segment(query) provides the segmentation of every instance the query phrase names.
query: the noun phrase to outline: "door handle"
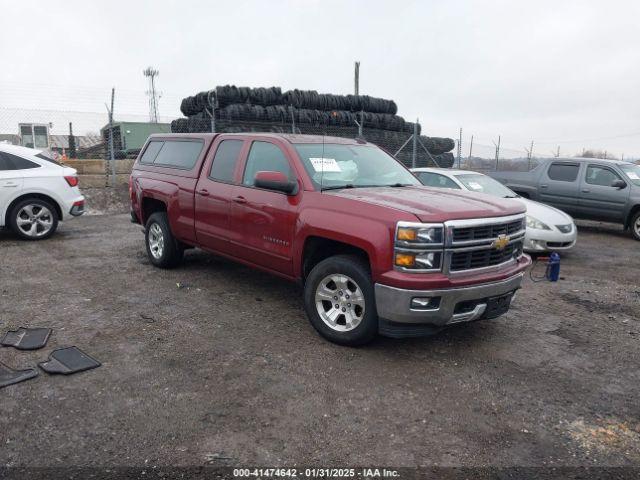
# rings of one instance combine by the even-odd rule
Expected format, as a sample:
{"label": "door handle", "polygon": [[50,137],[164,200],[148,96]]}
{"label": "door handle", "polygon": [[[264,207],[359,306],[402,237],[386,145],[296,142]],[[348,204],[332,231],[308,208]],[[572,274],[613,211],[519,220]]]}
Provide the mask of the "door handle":
{"label": "door handle", "polygon": [[540,188],[548,188],[548,185],[546,184],[542,184],[541,183]]}
{"label": "door handle", "polygon": [[584,193],[590,193],[590,189],[582,189],[581,191]]}
{"label": "door handle", "polygon": [[209,196],[209,191],[205,189],[200,189],[202,190],[197,190],[196,193],[204,197]]}
{"label": "door handle", "polygon": [[17,183],[11,182],[7,182],[2,184],[3,187],[17,187],[18,185]]}
{"label": "door handle", "polygon": [[233,201],[240,204],[246,204],[247,202],[247,200],[245,198],[241,196],[238,196],[233,198]]}

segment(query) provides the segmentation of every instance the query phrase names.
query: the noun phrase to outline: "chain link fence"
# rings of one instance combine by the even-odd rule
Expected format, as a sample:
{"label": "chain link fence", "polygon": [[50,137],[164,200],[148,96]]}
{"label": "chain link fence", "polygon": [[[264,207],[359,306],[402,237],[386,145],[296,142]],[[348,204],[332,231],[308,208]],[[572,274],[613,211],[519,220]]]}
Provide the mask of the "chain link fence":
{"label": "chain link fence", "polygon": [[[152,121],[148,112],[149,96],[142,91],[115,91],[115,102],[111,103],[111,91],[96,88],[71,91],[71,86],[64,91],[9,87],[0,90],[0,142],[4,142],[47,150],[59,158],[106,160],[104,175],[107,186],[118,167],[119,159],[134,159],[150,134],[176,132],[264,132],[318,135],[363,139],[379,146],[409,167],[429,166],[462,168],[484,172],[499,169],[526,170],[536,167],[538,155],[532,157],[526,147],[521,150],[500,146],[498,155],[491,140],[462,142],[462,135],[457,139],[430,136],[419,123],[406,120],[398,114],[398,108],[394,101],[362,95],[334,95],[302,90],[283,91],[279,88],[254,88],[223,86],[188,97],[166,94],[161,95],[160,107],[165,114]],[[25,89],[41,95],[25,95]],[[113,107],[113,118],[109,113]]]}
{"label": "chain link fence", "polygon": [[318,135],[358,139],[363,139],[379,146],[409,167],[437,166],[452,167],[455,157],[449,152],[456,146],[452,139],[421,135],[421,124],[407,121],[397,114],[397,107],[394,101],[362,95],[343,95],[321,94],[314,91],[294,90],[283,92],[278,87],[264,88],[254,88],[223,86],[182,99],[181,110],[185,117],[174,120],[171,124],[172,131],[179,133],[215,132],[222,133],[264,132]]}

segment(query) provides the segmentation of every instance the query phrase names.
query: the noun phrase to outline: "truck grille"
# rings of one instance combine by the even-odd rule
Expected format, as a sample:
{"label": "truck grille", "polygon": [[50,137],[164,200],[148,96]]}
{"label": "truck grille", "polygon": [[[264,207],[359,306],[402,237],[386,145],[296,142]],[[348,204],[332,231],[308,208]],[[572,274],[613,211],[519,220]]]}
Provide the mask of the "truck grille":
{"label": "truck grille", "polygon": [[446,222],[447,240],[445,246],[445,257],[444,272],[460,272],[497,266],[517,259],[523,252],[523,247],[526,224],[524,214],[514,216],[489,219],[478,219],[462,220]]}
{"label": "truck grille", "polygon": [[449,271],[456,271],[465,270],[488,267],[492,266],[499,265],[519,256],[522,252],[522,240],[508,245],[502,250],[498,250],[491,248],[486,248],[478,250],[466,251],[453,251],[451,255]]}
{"label": "truck grille", "polygon": [[477,240],[483,240],[496,238],[501,235],[511,235],[518,232],[524,228],[524,219],[519,219],[508,223],[473,226],[471,227],[458,227],[453,229],[453,242]]}

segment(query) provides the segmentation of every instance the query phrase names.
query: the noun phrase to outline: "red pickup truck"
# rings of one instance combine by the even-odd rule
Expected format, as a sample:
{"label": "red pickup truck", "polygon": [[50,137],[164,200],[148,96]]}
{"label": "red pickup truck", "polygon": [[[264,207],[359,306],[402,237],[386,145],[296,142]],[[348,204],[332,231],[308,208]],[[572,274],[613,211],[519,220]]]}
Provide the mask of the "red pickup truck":
{"label": "red pickup truck", "polygon": [[305,309],[309,320],[320,334],[338,344],[357,345],[370,341],[377,334],[398,337],[432,334],[456,323],[496,317],[506,312],[531,260],[522,251],[525,228],[524,207],[519,203],[474,193],[424,187],[402,164],[374,145],[360,140],[302,135],[248,133],[244,134],[163,134],[150,137],[134,165],[130,181],[132,221],[144,225],[147,254],[154,265],[164,268],[178,265],[186,248],[197,247],[303,284]]}

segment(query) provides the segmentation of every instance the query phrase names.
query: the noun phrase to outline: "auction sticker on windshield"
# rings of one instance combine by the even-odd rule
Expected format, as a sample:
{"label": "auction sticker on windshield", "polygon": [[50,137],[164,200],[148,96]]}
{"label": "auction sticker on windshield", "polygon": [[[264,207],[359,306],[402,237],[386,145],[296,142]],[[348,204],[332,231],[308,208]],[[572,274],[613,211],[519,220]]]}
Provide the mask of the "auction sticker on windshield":
{"label": "auction sticker on windshield", "polygon": [[341,168],[335,159],[329,158],[321,158],[313,157],[315,158],[308,158],[316,172],[342,172]]}

